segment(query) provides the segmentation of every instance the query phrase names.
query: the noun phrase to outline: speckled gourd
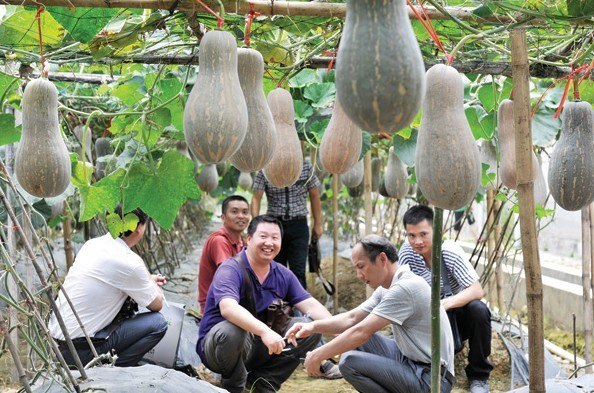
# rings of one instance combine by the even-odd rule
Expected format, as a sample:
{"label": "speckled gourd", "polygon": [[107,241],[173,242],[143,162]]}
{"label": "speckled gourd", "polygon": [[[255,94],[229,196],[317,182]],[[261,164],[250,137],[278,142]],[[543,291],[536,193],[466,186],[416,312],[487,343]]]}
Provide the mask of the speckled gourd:
{"label": "speckled gourd", "polygon": [[238,186],[243,189],[246,190],[252,189],[253,181],[251,174],[247,172],[240,172],[240,174],[238,178]]}
{"label": "speckled gourd", "polygon": [[96,157],[95,172],[95,176],[98,181],[106,175],[105,171],[108,163],[104,159],[100,160],[101,157],[104,157],[112,154],[113,150],[111,146],[111,139],[106,137],[100,137],[95,142],[95,151]]}
{"label": "speckled gourd", "polygon": [[[498,108],[498,138],[500,150],[500,159],[499,174],[501,182],[510,189],[517,189],[516,159],[515,144],[515,131],[513,101],[506,99],[501,102]],[[536,181],[538,174],[538,161],[536,155],[532,151],[532,179]]]}
{"label": "speckled gourd", "polygon": [[361,129],[371,132],[395,132],[409,125],[419,111],[425,90],[425,69],[419,46],[413,31],[404,0],[347,0],[346,19],[338,51],[335,76],[337,95],[345,112]]}
{"label": "speckled gourd", "polygon": [[200,44],[199,57],[199,72],[196,82],[189,95],[185,107],[183,120],[185,137],[191,151],[202,163],[209,164],[225,161],[239,149],[246,135],[248,119],[246,103],[239,81],[237,70],[237,48],[235,39],[231,33],[224,31],[213,30],[206,33]]}
{"label": "speckled gourd", "polygon": [[364,162],[362,158],[346,172],[340,175],[342,183],[348,188],[354,188],[358,186],[363,182],[364,172]]}
{"label": "speckled gourd", "polygon": [[488,165],[487,174],[495,174],[495,179],[489,182],[485,185],[485,189],[490,190],[496,190],[499,184],[498,173],[498,165],[497,152],[495,144],[491,141],[483,140],[480,145],[480,149],[481,162]]}
{"label": "speckled gourd", "polygon": [[562,128],[560,138],[556,143],[550,158],[548,177],[549,186],[551,194],[559,206],[566,210],[573,211],[578,210],[590,204],[594,199],[594,117],[591,105],[587,102],[574,101],[576,102],[566,102],[562,114]]}
{"label": "speckled gourd", "polygon": [[207,164],[203,166],[203,167],[200,173],[197,177],[197,183],[200,189],[205,192],[209,193],[213,191],[218,187],[219,177],[216,168],[216,164]]}
{"label": "speckled gourd", "polygon": [[279,188],[287,187],[295,183],[298,179],[302,171],[303,165],[303,159],[301,146],[294,123],[294,109],[292,95],[286,90],[278,88],[271,91],[268,96],[268,103],[274,120],[277,133],[278,143],[271,160],[263,169],[263,173],[268,181],[273,185]]}
{"label": "speckled gourd", "polygon": [[362,144],[362,132],[360,128],[356,126],[344,112],[338,100],[336,100],[333,113],[321,141],[319,151],[320,162],[325,171],[334,174],[340,174],[344,173],[357,163],[361,152]]}
{"label": "speckled gourd", "polygon": [[476,143],[465,115],[463,102],[464,84],[458,72],[452,67],[438,63],[427,71],[427,88],[423,105],[423,112],[417,142],[415,158],[415,170],[418,186],[423,194],[430,203],[443,209],[456,210],[466,206],[475,196],[480,185],[482,169],[478,147]]}
{"label": "speckled gourd", "polygon": [[275,125],[263,89],[263,82],[264,64],[262,56],[258,51],[248,48],[239,48],[238,53],[238,71],[240,84],[246,101],[248,114],[248,126],[246,135],[240,147],[230,159],[231,164],[241,171],[246,172],[254,172],[263,168],[272,158],[277,142],[277,135]]}
{"label": "speckled gourd", "polygon": [[22,101],[22,135],[15,156],[14,170],[19,183],[26,192],[36,197],[53,197],[59,195],[66,190],[70,182],[71,170],[71,164],[67,147],[60,134],[58,115],[58,92],[54,84],[46,79],[40,78],[29,82],[24,91]]}
{"label": "speckled gourd", "polygon": [[407,181],[408,177],[407,169],[406,167],[394,152],[394,146],[389,147],[388,160],[384,176],[385,190],[389,197],[400,199],[404,198],[408,192],[409,185]]}
{"label": "speckled gourd", "polygon": [[79,148],[77,149],[78,159],[82,161],[83,155],[83,151],[82,147],[84,144],[85,148],[84,153],[86,162],[92,162],[91,148],[92,144],[92,131],[90,127],[86,127],[83,125],[77,125],[73,130],[73,132],[76,137],[78,142]]}

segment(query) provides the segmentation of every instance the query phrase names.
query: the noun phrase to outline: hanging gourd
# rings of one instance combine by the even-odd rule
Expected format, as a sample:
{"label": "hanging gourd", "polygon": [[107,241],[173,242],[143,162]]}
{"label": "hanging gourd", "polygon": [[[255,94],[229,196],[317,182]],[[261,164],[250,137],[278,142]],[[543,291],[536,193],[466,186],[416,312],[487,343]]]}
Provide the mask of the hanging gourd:
{"label": "hanging gourd", "polygon": [[[501,102],[498,109],[498,138],[501,156],[499,171],[500,180],[508,189],[517,189],[516,159],[515,144],[515,131],[513,101],[506,99]],[[532,180],[536,180],[538,173],[538,161],[533,151],[532,153]]]}
{"label": "hanging gourd", "polygon": [[371,160],[371,177],[372,175],[371,184],[371,191],[374,192],[378,192],[379,190],[379,186],[382,175],[381,168],[382,170],[383,164],[382,159],[378,157],[376,157]]}
{"label": "hanging gourd", "polygon": [[348,117],[344,112],[338,100],[336,100],[333,113],[321,141],[319,151],[320,162],[325,171],[334,174],[342,174],[349,170],[358,160],[361,152],[362,144],[362,132]]}
{"label": "hanging gourd", "polygon": [[275,149],[273,156],[269,163],[263,168],[263,173],[268,181],[276,187],[283,188],[294,184],[298,179],[302,171],[303,165],[303,159],[301,146],[294,123],[294,109],[292,95],[286,90],[278,88],[271,91],[268,96],[268,103],[274,120],[277,133],[277,137],[280,142]]}
{"label": "hanging gourd", "polygon": [[263,90],[263,82],[264,64],[262,56],[257,50],[241,47],[238,51],[238,68],[240,85],[246,101],[248,114],[248,126],[246,135],[240,147],[230,159],[231,164],[241,171],[246,172],[254,172],[263,168],[272,158],[277,142],[277,136],[273,118]]}
{"label": "hanging gourd", "polygon": [[382,176],[381,180],[380,181],[378,193],[382,196],[388,198],[392,197],[388,194],[388,193],[386,189],[385,182],[385,176]]}
{"label": "hanging gourd", "polygon": [[180,154],[190,159],[192,159],[188,150],[188,147],[186,142],[184,141],[186,140],[181,140],[176,142],[176,151]]}
{"label": "hanging gourd", "polygon": [[238,178],[238,186],[244,190],[248,190],[252,188],[253,180],[251,174],[247,172],[240,172],[240,174]]}
{"label": "hanging gourd", "polygon": [[338,51],[335,76],[337,96],[345,112],[359,128],[372,132],[395,132],[409,125],[419,111],[425,89],[425,69],[419,46],[413,31],[404,0],[347,0],[346,19]]}
{"label": "hanging gourd", "polygon": [[344,185],[348,188],[354,188],[358,186],[363,182],[364,172],[364,163],[362,158],[352,167],[346,172],[340,175],[341,180]]}
{"label": "hanging gourd", "polygon": [[100,137],[95,142],[95,152],[96,156],[95,175],[97,180],[101,179],[105,176],[105,172],[107,165],[107,158],[101,160],[102,157],[110,156],[113,152],[111,145],[111,139],[106,137]]}
{"label": "hanging gourd", "polygon": [[499,181],[497,178],[498,171],[497,158],[497,151],[495,146],[492,141],[483,140],[480,145],[481,163],[488,165],[487,174],[495,174],[495,179],[489,182],[485,185],[485,189],[490,190],[494,190],[498,189]]}
{"label": "hanging gourd", "polygon": [[364,182],[362,181],[358,186],[350,188],[351,187],[347,187],[347,191],[348,195],[352,198],[358,198],[362,196],[364,192]]}
{"label": "hanging gourd", "polygon": [[389,197],[400,199],[404,198],[408,194],[409,185],[407,181],[408,175],[406,167],[394,152],[394,146],[389,147],[388,160],[384,176],[385,189]]}
{"label": "hanging gourd", "polygon": [[46,79],[40,78],[28,83],[23,94],[22,103],[22,135],[15,156],[14,170],[19,183],[26,192],[36,197],[53,197],[59,195],[66,190],[70,182],[71,170],[71,164],[68,149],[60,134],[58,115],[58,92],[54,84]]}
{"label": "hanging gourd", "polygon": [[216,164],[207,164],[203,166],[201,173],[197,177],[197,183],[200,189],[205,192],[209,193],[213,191],[218,187],[219,177],[216,168]]}
{"label": "hanging gourd", "polygon": [[223,176],[228,172],[229,168],[228,162],[226,160],[225,162],[221,162],[216,164],[216,168],[217,170],[218,176],[222,177]]}
{"label": "hanging gourd", "polygon": [[566,102],[562,114],[562,128],[559,140],[556,143],[550,158],[548,180],[551,194],[559,206],[566,210],[573,211],[578,210],[590,204],[594,199],[594,141],[593,137],[594,127],[594,117],[591,105],[587,102],[574,101],[576,102]]}
{"label": "hanging gourd", "polygon": [[423,112],[419,132],[415,157],[415,171],[419,188],[428,201],[432,204],[443,209],[456,210],[466,206],[475,196],[480,185],[482,168],[478,148],[465,115],[463,103],[464,83],[455,68],[438,63],[427,71],[427,88],[423,105]]}
{"label": "hanging gourd", "polygon": [[82,145],[86,146],[84,152],[85,154],[85,161],[92,163],[91,147],[92,145],[92,132],[90,127],[86,127],[83,125],[78,125],[72,130],[77,139],[79,146],[77,151],[78,159],[82,161],[83,153]]}
{"label": "hanging gourd", "polygon": [[189,95],[185,106],[183,122],[185,138],[192,153],[203,163],[208,164],[221,162],[226,160],[234,154],[241,145],[246,135],[248,119],[246,103],[239,81],[237,70],[237,48],[235,39],[231,33],[224,31],[213,30],[206,33],[200,44],[199,57],[199,71],[196,82]]}

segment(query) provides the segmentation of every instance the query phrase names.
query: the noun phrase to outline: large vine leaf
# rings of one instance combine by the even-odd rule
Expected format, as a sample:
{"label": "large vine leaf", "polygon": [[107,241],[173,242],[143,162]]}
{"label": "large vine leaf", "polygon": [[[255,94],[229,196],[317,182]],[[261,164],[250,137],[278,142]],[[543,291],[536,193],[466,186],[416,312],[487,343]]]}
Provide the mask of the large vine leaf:
{"label": "large vine leaf", "polygon": [[86,221],[91,219],[97,215],[102,214],[106,211],[113,211],[120,200],[121,196],[120,187],[125,174],[124,170],[120,169],[114,172],[95,183],[91,184],[93,169],[91,163],[84,163],[80,161],[76,161],[73,165],[73,170],[71,178],[71,182],[79,189],[80,197],[80,221]]}
{"label": "large vine leaf", "polygon": [[10,144],[19,141],[21,136],[21,126],[15,128],[15,118],[13,114],[0,114],[0,146]]}
{"label": "large vine leaf", "polygon": [[[0,23],[0,35],[2,45],[34,48],[39,49],[39,35],[37,25],[36,15],[37,11],[22,8],[10,7],[8,14],[11,14]],[[43,12],[40,17],[42,32],[43,45],[52,47],[58,44],[61,40],[64,34],[60,25],[49,13]]]}
{"label": "large vine leaf", "polygon": [[114,9],[104,8],[76,7],[73,12],[69,8],[63,7],[47,7],[47,9],[57,22],[59,22],[70,34],[74,40],[84,43],[90,42],[103,28],[118,11]]}
{"label": "large vine leaf", "polygon": [[124,197],[126,210],[139,207],[166,229],[171,228],[179,209],[187,199],[197,199],[201,197],[194,178],[194,163],[188,158],[174,151],[166,151],[154,172],[145,163],[136,163],[129,170],[124,191]]}
{"label": "large vine leaf", "polygon": [[418,134],[418,129],[408,127],[393,135],[393,140],[394,152],[403,163],[410,167],[414,167],[417,140]]}
{"label": "large vine leaf", "polygon": [[334,101],[336,90],[334,83],[326,82],[328,83],[313,83],[306,86],[304,90],[304,97],[312,101],[312,106],[315,108],[324,108],[330,106]]}
{"label": "large vine leaf", "polygon": [[295,121],[302,123],[306,123],[309,117],[314,114],[313,108],[307,103],[303,101],[299,100],[293,100],[295,115]]}
{"label": "large vine leaf", "polygon": [[322,79],[318,73],[313,69],[304,68],[302,70],[289,80],[289,86],[292,88],[299,88],[304,87],[311,84],[316,83],[322,82]]}

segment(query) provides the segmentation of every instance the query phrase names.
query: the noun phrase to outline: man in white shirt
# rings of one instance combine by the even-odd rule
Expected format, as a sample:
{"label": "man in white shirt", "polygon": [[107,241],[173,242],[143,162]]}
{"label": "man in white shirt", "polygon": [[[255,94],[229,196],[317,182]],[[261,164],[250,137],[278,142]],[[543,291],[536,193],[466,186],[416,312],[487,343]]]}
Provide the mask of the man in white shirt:
{"label": "man in white shirt", "polygon": [[[138,217],[138,223],[135,231],[128,231],[115,239],[109,234],[87,241],[82,247],[66,277],[56,303],[71,338],[83,365],[92,360],[93,356],[82,330],[71,308],[65,298],[63,291],[67,293],[87,333],[91,337],[98,354],[110,352],[118,356],[115,366],[135,366],[141,358],[161,340],[167,329],[167,322],[159,312],[163,305],[163,295],[160,287],[167,282],[164,276],[150,274],[141,258],[130,249],[142,239],[146,227],[147,215],[138,208],[132,212]],[[52,313],[49,326],[50,333],[57,342],[67,364],[74,364],[72,355],[64,341],[64,335],[57,322],[56,315]],[[147,307],[151,312],[138,314],[126,319],[118,315],[128,296],[140,306]]]}

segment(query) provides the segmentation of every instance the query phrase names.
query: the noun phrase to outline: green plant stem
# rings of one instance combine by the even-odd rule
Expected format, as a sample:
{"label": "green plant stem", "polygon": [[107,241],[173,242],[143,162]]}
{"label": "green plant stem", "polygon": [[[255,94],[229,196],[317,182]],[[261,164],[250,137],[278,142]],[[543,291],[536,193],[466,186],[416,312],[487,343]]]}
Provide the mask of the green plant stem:
{"label": "green plant stem", "polygon": [[441,374],[441,329],[440,322],[441,292],[441,273],[442,243],[443,221],[443,208],[435,207],[434,211],[432,255],[431,270],[431,344],[432,348],[431,361],[431,391],[436,393],[440,392]]}

